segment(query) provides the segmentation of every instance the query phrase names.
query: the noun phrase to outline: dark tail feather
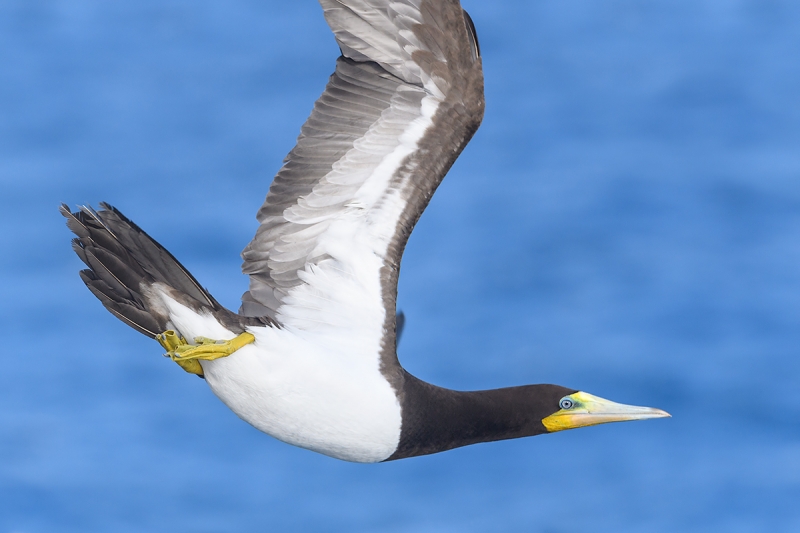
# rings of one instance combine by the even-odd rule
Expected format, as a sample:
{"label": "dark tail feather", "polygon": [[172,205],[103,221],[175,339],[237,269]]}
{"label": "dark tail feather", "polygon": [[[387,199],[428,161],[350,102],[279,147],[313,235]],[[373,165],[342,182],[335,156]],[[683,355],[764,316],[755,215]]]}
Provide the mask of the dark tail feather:
{"label": "dark tail feather", "polygon": [[167,329],[166,318],[150,309],[142,292],[144,288],[158,282],[165,284],[193,300],[198,306],[207,307],[215,311],[223,309],[216,301],[170,253],[112,206],[103,203],[99,213],[88,207],[82,207],[80,211],[72,213],[66,205],[62,205],[60,211],[66,217],[68,227],[77,237],[73,242],[73,249],[88,269],[80,271],[81,278],[90,290],[112,314],[138,331],[153,338]]}

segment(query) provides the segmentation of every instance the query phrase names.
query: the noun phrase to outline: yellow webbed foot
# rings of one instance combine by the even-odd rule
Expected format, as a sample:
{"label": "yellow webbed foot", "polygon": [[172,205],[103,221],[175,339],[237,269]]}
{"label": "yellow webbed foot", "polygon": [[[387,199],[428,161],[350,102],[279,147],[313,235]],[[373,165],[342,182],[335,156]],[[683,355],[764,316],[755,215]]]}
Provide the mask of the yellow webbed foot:
{"label": "yellow webbed foot", "polygon": [[255,337],[249,333],[245,332],[228,341],[219,341],[203,337],[195,338],[196,345],[191,345],[182,337],[172,330],[168,330],[156,336],[156,340],[168,351],[164,356],[168,356],[187,372],[198,375],[203,377],[203,371],[199,360],[213,360],[229,356],[242,347],[255,341]]}

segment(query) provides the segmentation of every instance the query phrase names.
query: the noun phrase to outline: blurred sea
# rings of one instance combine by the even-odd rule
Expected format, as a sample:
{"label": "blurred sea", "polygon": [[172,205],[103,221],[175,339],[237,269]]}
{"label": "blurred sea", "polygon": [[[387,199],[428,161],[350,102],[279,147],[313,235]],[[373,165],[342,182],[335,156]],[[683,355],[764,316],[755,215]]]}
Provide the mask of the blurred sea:
{"label": "blurred sea", "polygon": [[163,243],[225,304],[235,309],[246,286],[238,254],[256,231],[255,211],[333,68],[338,51],[317,3],[244,0],[1,0],[0,5],[0,316],[3,350],[0,378],[0,533],[288,531],[341,532],[797,532],[800,523],[800,3],[783,0],[547,0],[463,1],[477,25],[484,58],[487,110],[483,126],[444,182],[411,239],[403,264],[399,301],[408,318],[399,356],[411,373],[445,387],[473,389],[542,382],[560,383],[618,401],[666,408],[675,418],[593,428],[542,437],[469,447],[433,456],[371,466],[344,463],[279,443],[236,419],[203,384],[160,356],[161,347],[118,322],[84,289],[57,204],[111,202]]}

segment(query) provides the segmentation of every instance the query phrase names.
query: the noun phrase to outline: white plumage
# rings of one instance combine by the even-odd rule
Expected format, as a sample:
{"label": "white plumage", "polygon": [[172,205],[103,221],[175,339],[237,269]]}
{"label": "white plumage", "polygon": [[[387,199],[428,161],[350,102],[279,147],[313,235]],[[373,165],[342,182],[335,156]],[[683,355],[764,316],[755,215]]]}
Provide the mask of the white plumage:
{"label": "white plumage", "polygon": [[[476,42],[469,22],[457,0],[319,0],[342,51],[336,69],[274,181],[258,214],[259,228],[242,255],[250,282],[238,316],[224,309],[164,250],[110,206],[104,212],[64,213],[79,239],[76,251],[91,269],[83,272],[85,282],[113,314],[153,338],[170,328],[189,341],[199,336],[227,341],[246,331],[256,340],[224,358],[199,361],[203,374],[213,392],[239,416],[260,430],[288,443],[349,461],[372,462],[389,459],[399,448],[403,429],[401,390],[404,374],[395,354],[395,297],[400,258],[409,234],[443,176],[479,125],[483,111],[482,76]],[[195,364],[189,372],[201,373]]]}

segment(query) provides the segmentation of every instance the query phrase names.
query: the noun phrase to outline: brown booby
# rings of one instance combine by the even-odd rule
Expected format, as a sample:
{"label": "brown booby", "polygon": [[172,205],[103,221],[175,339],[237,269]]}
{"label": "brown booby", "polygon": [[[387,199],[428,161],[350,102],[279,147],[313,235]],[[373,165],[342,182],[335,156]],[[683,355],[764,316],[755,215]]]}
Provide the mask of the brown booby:
{"label": "brown booby", "polygon": [[213,392],[244,421],[282,441],[347,461],[376,462],[434,453],[475,443],[535,435],[602,423],[670,416],[662,410],[618,404],[576,390],[555,385],[533,385],[469,392],[444,389],[415,378],[399,364],[396,352],[396,294],[401,256],[411,232],[438,185],[479,126],[484,112],[482,60],[474,25],[457,0],[319,0],[342,53],[335,70],[274,181],[258,214],[259,228],[242,255],[250,283],[238,314],[223,308],[172,255],[116,209],[104,203],[99,212],[85,206],[75,213],[62,206],[69,227],[77,236],[72,247],[88,268],[80,273],[87,286],[110,312],[138,331],[158,340],[185,371],[203,376]]}

